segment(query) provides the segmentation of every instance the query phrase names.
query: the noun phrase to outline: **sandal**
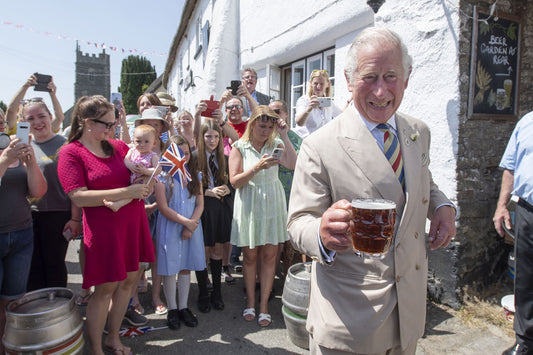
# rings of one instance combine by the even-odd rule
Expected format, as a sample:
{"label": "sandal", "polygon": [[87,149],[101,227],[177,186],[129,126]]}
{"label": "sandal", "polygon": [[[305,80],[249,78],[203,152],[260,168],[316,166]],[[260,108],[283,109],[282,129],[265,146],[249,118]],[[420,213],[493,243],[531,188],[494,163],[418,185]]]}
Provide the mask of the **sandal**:
{"label": "sandal", "polygon": [[260,313],[258,318],[258,322],[259,326],[263,327],[267,327],[271,324],[272,320],[271,319],[271,315],[266,313]]}
{"label": "sandal", "polygon": [[255,318],[255,309],[253,308],[245,308],[243,312],[243,317],[245,321],[253,321]]}
{"label": "sandal", "polygon": [[81,307],[82,306],[87,306],[90,298],[92,295],[92,293],[88,293],[88,294],[84,296],[80,295],[78,295],[76,300],[76,304]]}
{"label": "sandal", "polygon": [[153,302],[152,304],[155,309],[155,313],[159,315],[164,315],[168,313],[168,311],[167,307],[163,304],[155,305]]}
{"label": "sandal", "polygon": [[141,304],[139,303],[135,304],[137,305],[133,305],[131,306],[138,314],[143,315],[145,311]]}
{"label": "sandal", "polygon": [[131,355],[133,354],[130,348],[129,348],[125,346],[113,348],[113,347],[106,345],[104,345],[104,350],[113,354],[114,355]]}

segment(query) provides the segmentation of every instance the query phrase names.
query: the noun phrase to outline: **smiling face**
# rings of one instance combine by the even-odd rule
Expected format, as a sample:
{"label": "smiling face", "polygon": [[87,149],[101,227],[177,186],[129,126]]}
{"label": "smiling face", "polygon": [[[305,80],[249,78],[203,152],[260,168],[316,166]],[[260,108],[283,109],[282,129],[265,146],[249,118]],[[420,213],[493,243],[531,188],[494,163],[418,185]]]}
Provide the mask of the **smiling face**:
{"label": "smiling face", "polygon": [[250,94],[252,94],[255,90],[255,89],[257,82],[257,75],[253,72],[249,71],[245,71],[242,76],[242,80],[243,84],[247,89]]}
{"label": "smiling face", "polygon": [[143,111],[147,109],[152,107],[153,106],[151,102],[149,101],[148,97],[144,96],[141,100],[139,104],[139,114],[142,114]]}
{"label": "smiling face", "polygon": [[374,44],[365,46],[359,49],[358,54],[358,66],[348,84],[349,91],[352,92],[354,105],[362,116],[368,120],[375,123],[385,123],[397,110],[401,103],[406,88],[408,83],[408,77],[405,73],[402,63],[402,54],[399,48],[389,43],[381,44]]}
{"label": "smiling face", "polygon": [[43,105],[37,104],[28,104],[23,110],[23,114],[24,120],[30,124],[30,131],[34,138],[36,142],[43,142],[51,138],[53,134],[51,127],[51,122],[52,118]]}
{"label": "smiling face", "polygon": [[205,132],[204,136],[204,140],[205,148],[208,153],[211,153],[216,150],[217,147],[219,143],[220,138],[219,134],[216,130],[210,129]]}
{"label": "smiling face", "polygon": [[[233,124],[238,124],[242,122],[242,115],[244,111],[243,107],[242,106],[242,102],[238,99],[234,98],[229,100],[226,104],[226,113],[229,121]],[[240,108],[235,107],[240,105]],[[232,107],[231,109],[229,108]]]}
{"label": "smiling face", "polygon": [[313,78],[311,82],[311,86],[313,91],[313,95],[320,97],[323,97],[327,88],[331,85],[328,79],[327,81],[323,76],[318,76]]}

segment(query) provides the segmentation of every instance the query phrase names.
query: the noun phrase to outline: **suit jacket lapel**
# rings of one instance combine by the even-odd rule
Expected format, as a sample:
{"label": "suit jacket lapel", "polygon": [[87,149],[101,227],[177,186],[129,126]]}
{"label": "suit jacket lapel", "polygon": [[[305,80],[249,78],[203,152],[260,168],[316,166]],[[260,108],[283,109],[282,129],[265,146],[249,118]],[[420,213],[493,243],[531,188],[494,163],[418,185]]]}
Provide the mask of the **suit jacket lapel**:
{"label": "suit jacket lapel", "polygon": [[[421,159],[422,155],[420,144],[416,143],[416,138],[418,134],[415,128],[411,126],[402,114],[396,113],[396,121],[398,136],[400,143],[403,162],[404,166],[405,182],[405,202],[403,212],[397,216],[401,216],[399,225],[397,231],[401,231],[410,220],[405,216],[413,216],[413,210],[417,205],[415,202],[421,199],[420,190],[419,172],[422,167]],[[397,244],[400,238],[395,238],[395,244]],[[396,233],[401,236],[404,233]]]}
{"label": "suit jacket lapel", "polygon": [[[360,118],[354,107],[350,106],[340,116],[336,118],[342,120],[341,129],[341,133],[337,138],[339,144],[349,157],[354,164],[357,165],[381,196],[382,198],[398,202],[404,199],[401,186],[388,161],[373,136]],[[358,197],[356,191],[354,191],[354,198]]]}

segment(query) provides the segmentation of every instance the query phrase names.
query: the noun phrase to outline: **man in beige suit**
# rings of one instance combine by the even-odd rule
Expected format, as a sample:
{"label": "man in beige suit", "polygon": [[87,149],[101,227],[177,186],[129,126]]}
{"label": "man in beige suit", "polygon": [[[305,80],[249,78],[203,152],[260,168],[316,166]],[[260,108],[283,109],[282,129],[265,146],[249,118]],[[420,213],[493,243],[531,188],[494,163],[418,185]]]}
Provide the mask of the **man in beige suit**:
{"label": "man in beige suit", "polygon": [[[423,335],[426,307],[427,254],[425,236],[426,217],[430,219],[429,248],[446,247],[455,235],[455,208],[433,182],[429,167],[430,133],[426,123],[396,112],[402,100],[411,69],[411,59],[400,39],[394,32],[381,28],[367,28],[355,39],[348,53],[345,70],[348,86],[353,95],[353,103],[338,117],[304,140],[297,162],[290,202],[288,227],[290,238],[297,249],[313,258],[310,299],[307,327],[310,334],[311,354],[415,354],[417,340]],[[351,202],[352,198],[375,198],[391,200],[397,204],[397,215],[393,245],[387,256],[381,260],[359,257],[353,252],[350,234]],[[404,173],[403,177],[404,189],[383,151],[384,133],[376,127],[386,123],[399,140]]]}

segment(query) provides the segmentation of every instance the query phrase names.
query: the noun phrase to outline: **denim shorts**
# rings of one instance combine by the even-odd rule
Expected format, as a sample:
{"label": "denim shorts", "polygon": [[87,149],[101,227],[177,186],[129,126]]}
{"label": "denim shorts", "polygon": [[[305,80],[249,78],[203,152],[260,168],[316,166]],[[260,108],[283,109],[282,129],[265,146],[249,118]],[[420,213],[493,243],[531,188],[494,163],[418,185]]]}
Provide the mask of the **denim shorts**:
{"label": "denim shorts", "polygon": [[18,298],[23,295],[26,291],[27,282],[31,265],[33,250],[33,228],[32,228],[6,233],[0,233],[0,299],[10,300]]}

